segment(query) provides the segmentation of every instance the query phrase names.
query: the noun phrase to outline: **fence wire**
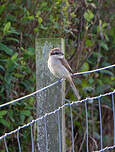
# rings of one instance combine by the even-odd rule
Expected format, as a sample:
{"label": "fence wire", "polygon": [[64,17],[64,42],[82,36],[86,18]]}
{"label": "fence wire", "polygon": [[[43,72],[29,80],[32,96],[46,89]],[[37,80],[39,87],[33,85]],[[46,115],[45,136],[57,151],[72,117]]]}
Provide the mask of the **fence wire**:
{"label": "fence wire", "polygon": [[[46,118],[51,115],[57,114],[58,126],[58,132],[59,148],[59,152],[63,151],[62,150],[61,135],[61,128],[60,113],[58,112],[64,108],[69,106],[70,108],[71,127],[72,135],[72,152],[74,152],[75,147],[74,144],[74,135],[73,124],[72,107],[74,104],[74,107],[80,105],[78,104],[83,104],[85,105],[86,123],[86,151],[88,152],[89,150],[88,143],[89,145],[88,136],[88,113],[87,106],[88,102],[92,101],[95,102],[95,100],[98,101],[99,111],[100,129],[100,150],[97,150],[101,152],[112,150],[115,149],[115,106],[114,99],[115,89],[114,91],[99,95],[100,96],[90,97],[89,97],[85,99],[78,101],[73,101],[71,102],[67,99],[64,100],[68,103],[66,103],[53,111],[45,114],[42,116],[36,119],[35,119],[28,123],[22,126],[20,126],[16,129],[10,132],[6,133],[0,137],[0,142],[3,141],[6,152],[9,152],[7,142],[7,137],[13,134],[16,134],[18,146],[19,152],[23,152],[22,151],[20,140],[20,130],[30,126],[31,130],[31,138],[32,152],[34,152],[35,149],[34,142],[33,128],[33,124],[41,120],[44,122],[44,132],[46,140],[46,152],[48,152],[48,142],[47,127],[47,123]],[[101,97],[111,96],[112,100],[112,104],[114,127],[114,135],[113,133],[114,142],[112,146],[103,148],[103,144],[102,127],[102,123],[101,106]],[[1,108],[10,104],[17,102],[34,95],[51,87],[63,81],[63,79],[57,81],[52,84],[34,92],[30,94],[25,96],[1,105],[0,104],[0,108]],[[75,75],[86,74],[94,72],[96,72],[110,68],[115,67],[115,65],[111,65],[111,66],[106,67],[90,71],[73,74]]]}
{"label": "fence wire", "polygon": [[[0,109],[1,108],[11,104],[18,102],[24,99],[28,98],[37,94],[40,92],[44,91],[49,88],[55,86],[53,85],[57,85],[57,84],[62,82],[64,79],[61,79],[49,85],[34,92],[25,96],[19,98],[6,103],[0,105]],[[89,71],[82,72],[78,73],[75,73],[71,76],[83,75],[84,74],[88,74],[92,73],[97,72],[108,69],[115,67],[115,64],[105,67],[93,70]]]}
{"label": "fence wire", "polygon": [[[87,98],[83,100],[79,101],[74,101],[70,103],[70,102],[65,104],[61,106],[57,109],[51,112],[47,113],[44,115],[22,126],[20,126],[16,129],[8,133],[6,133],[2,136],[0,138],[0,142],[3,138],[4,139],[4,143],[6,151],[8,152],[8,148],[6,140],[6,137],[13,134],[18,133],[17,137],[18,145],[21,152],[21,148],[19,140],[19,131],[24,128],[30,126],[31,126],[31,134],[32,148],[32,152],[34,151],[33,133],[32,129],[32,125],[36,122],[40,120],[42,120],[46,119],[47,116],[53,115],[57,113],[58,113],[58,116],[60,110],[68,106],[72,108],[72,104],[73,105],[76,106],[74,105],[78,106],[77,105],[85,103],[86,119],[86,136],[87,134],[86,138],[87,152],[88,152],[88,118],[87,105],[88,101],[94,100],[98,100],[99,106],[99,112],[101,112],[100,109],[101,108],[100,105],[100,99],[103,97],[111,95],[113,96],[115,92],[115,91],[107,93],[106,93],[99,96],[91,97],[92,98]],[[115,148],[115,145],[110,147],[105,147],[107,148],[102,149],[102,121],[100,121],[100,126],[101,126],[100,133],[100,141],[101,145],[100,149],[101,148],[100,152],[110,150]],[[61,138],[60,135],[60,125],[59,116],[58,117],[58,123],[59,127],[58,125],[59,131],[59,139]],[[72,110],[71,108],[70,114],[71,112],[71,126],[73,129],[72,125],[73,127],[72,111]],[[73,143],[72,148],[74,152],[74,137],[72,140],[72,145]],[[46,143],[47,148],[46,146],[46,151],[48,151],[48,142],[46,138],[47,145]],[[45,123],[45,134],[47,134],[46,128],[47,128]],[[114,104],[114,97],[113,99],[112,97],[112,101]],[[61,147],[61,143],[60,142],[59,147],[60,147]],[[68,101],[68,99],[65,99],[65,101]],[[72,138],[73,136],[73,130],[72,132]],[[100,120],[101,120],[101,114],[100,116]],[[114,135],[114,139],[115,141],[115,137]],[[60,148],[58,148],[60,149],[62,148]],[[47,138],[47,135],[46,136]]]}

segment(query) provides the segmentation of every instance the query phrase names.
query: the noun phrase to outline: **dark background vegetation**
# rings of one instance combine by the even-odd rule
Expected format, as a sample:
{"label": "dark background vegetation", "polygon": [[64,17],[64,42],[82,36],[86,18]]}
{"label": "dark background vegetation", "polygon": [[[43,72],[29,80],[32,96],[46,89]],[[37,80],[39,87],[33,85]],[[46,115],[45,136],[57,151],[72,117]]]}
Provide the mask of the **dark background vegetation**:
{"label": "dark background vegetation", "polygon": [[[0,3],[0,105],[11,100],[25,95],[34,91],[36,86],[35,67],[35,39],[37,32],[39,38],[64,38],[66,43],[66,57],[72,68],[75,72],[80,71],[86,71],[110,65],[115,63],[115,0],[79,0],[81,1],[73,0],[21,0],[1,0]],[[22,102],[17,103],[13,106],[9,106],[0,110],[0,135],[2,135],[6,132],[13,130],[19,126],[32,120],[35,116],[35,101],[33,96],[32,98],[27,99]],[[78,77],[75,82],[83,99],[87,96],[94,96],[114,90],[115,82],[114,69],[101,71],[100,73],[95,73]],[[77,111],[73,106],[73,111],[75,143],[75,152],[85,151],[85,116],[84,105],[77,107]],[[102,109],[103,129],[103,140],[104,146],[113,145],[113,122],[111,102],[111,97],[107,97],[103,99]],[[96,101],[93,105],[91,104],[88,105],[89,126],[89,140],[91,144],[89,143],[90,151],[92,151],[100,148],[99,143],[99,124],[98,105]],[[67,150],[71,151],[71,140],[70,113],[68,108],[66,111],[66,122],[67,138],[66,136]],[[21,132],[22,141],[23,147],[22,151],[30,151],[31,142],[30,141],[30,132],[25,129]],[[10,151],[16,151],[17,144],[16,137],[12,135],[8,144],[12,142],[12,146],[8,147]],[[66,96],[71,100],[75,100],[74,95],[67,84]],[[4,152],[3,145],[0,145],[0,151]],[[30,142],[30,145],[26,144]]]}

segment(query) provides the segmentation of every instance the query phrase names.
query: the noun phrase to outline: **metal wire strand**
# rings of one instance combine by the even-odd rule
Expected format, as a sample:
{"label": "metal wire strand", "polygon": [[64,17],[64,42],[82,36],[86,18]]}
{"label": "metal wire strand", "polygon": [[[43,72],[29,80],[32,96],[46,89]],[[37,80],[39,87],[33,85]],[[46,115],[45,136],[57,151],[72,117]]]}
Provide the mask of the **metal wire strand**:
{"label": "metal wire strand", "polygon": [[60,111],[57,112],[58,124],[58,134],[59,146],[59,152],[61,152],[61,133],[60,120],[60,112],[59,114]]}
{"label": "metal wire strand", "polygon": [[101,150],[98,151],[101,152],[107,151],[107,152],[115,149],[115,144],[114,146],[106,147]]}
{"label": "metal wire strand", "polygon": [[114,136],[113,134],[114,138],[114,146],[115,144],[115,108],[114,99],[114,95],[112,93],[112,102],[113,114],[114,127]]}
{"label": "metal wire strand", "polygon": [[[59,112],[59,110],[71,105],[77,105],[87,102],[89,100],[95,100],[99,98],[111,95],[115,93],[115,89],[113,92],[109,92],[98,96],[86,98],[80,101],[72,101],[71,103],[67,103],[63,105],[51,112],[47,113],[46,112],[43,116],[36,118],[38,119],[33,120],[30,122],[22,126],[20,126],[16,129],[8,133],[6,133],[0,137],[0,141],[1,140],[5,137],[12,134],[17,132],[17,131],[26,127],[30,126],[30,124],[32,124],[40,120],[43,120],[43,118],[56,113],[58,110]],[[65,99],[65,101],[68,101],[68,99]]]}
{"label": "metal wire strand", "polygon": [[100,123],[100,144],[101,148],[100,146],[101,150],[103,149],[103,145],[102,132],[102,120],[101,111],[101,107],[100,98],[98,98],[99,109],[99,113]]}
{"label": "metal wire strand", "polygon": [[88,152],[88,117],[87,106],[87,102],[85,102],[85,107],[86,119],[86,144],[87,152]]}
{"label": "metal wire strand", "polygon": [[19,152],[23,152],[21,150],[21,146],[19,136],[19,129],[17,132],[17,140],[18,144]]}
{"label": "metal wire strand", "polygon": [[[0,105],[0,109],[1,108],[5,106],[8,106],[9,105],[20,101],[27,98],[35,95],[38,94],[38,93],[43,91],[49,88],[55,86],[53,85],[57,85],[57,84],[62,82],[64,79],[61,79],[49,85],[34,92],[27,95],[14,100],[8,102]],[[115,64],[101,68],[89,71],[88,71],[77,73],[72,74],[72,76],[83,75],[84,74],[88,74],[101,71],[104,70],[115,67]]]}
{"label": "metal wire strand", "polygon": [[34,152],[34,144],[33,131],[33,124],[32,123],[30,124],[31,128],[31,136],[32,148],[32,152]]}
{"label": "metal wire strand", "polygon": [[[4,139],[4,143],[6,151],[7,152],[9,152],[7,144],[6,139],[7,136],[13,134],[13,133],[17,133],[17,138],[19,150],[19,152],[21,152],[21,147],[19,137],[19,133],[20,129],[22,129],[26,127],[31,126],[31,136],[32,148],[32,152],[34,152],[34,146],[33,129],[33,123],[34,123],[40,120],[44,120],[45,126],[46,144],[46,152],[48,152],[48,141],[47,132],[46,117],[53,114],[58,113],[58,129],[59,135],[58,133],[59,143],[59,152],[61,152],[61,134],[60,121],[60,117],[59,112],[61,109],[67,107],[65,106],[70,106],[71,125],[72,133],[72,151],[74,152],[74,135],[73,122],[72,109],[72,105],[78,105],[84,103],[85,103],[86,119],[86,136],[87,152],[88,152],[88,120],[87,105],[87,101],[89,100],[93,100],[98,99],[99,109],[100,127],[100,144],[101,148],[100,152],[107,151],[107,150],[111,150],[115,149],[115,113],[114,96],[115,90],[112,92],[106,93],[102,95],[94,97],[84,99],[80,101],[74,101],[70,103],[71,102],[65,104],[61,106],[57,109],[49,113],[44,114],[43,116],[36,119],[22,126],[20,126],[16,129],[8,133],[6,133],[0,137],[0,140]],[[112,146],[103,148],[102,130],[101,105],[100,97],[109,96],[107,95],[112,95],[112,106],[113,110],[114,128],[114,145]],[[9,105],[20,101],[27,98],[35,95],[42,91],[43,91],[53,86],[59,84],[57,83],[61,83],[64,79],[61,79],[49,85],[34,92],[25,96],[19,98],[6,103],[0,105],[0,108],[4,107]],[[75,76],[85,74],[89,74],[94,72],[98,72],[104,70],[115,67],[115,63],[114,65],[112,65],[102,68],[90,71],[82,72],[73,74],[72,76]]]}
{"label": "metal wire strand", "polygon": [[4,136],[4,141],[6,152],[10,152],[8,150],[8,148],[6,140],[6,136]]}

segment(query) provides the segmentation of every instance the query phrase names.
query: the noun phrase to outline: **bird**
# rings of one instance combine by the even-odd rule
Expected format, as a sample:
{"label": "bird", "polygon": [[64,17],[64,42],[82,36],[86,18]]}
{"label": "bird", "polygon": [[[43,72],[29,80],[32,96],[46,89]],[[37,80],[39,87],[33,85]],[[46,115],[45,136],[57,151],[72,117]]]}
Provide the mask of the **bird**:
{"label": "bird", "polygon": [[70,84],[70,85],[73,90],[75,95],[78,99],[79,101],[81,98],[77,89],[76,88],[71,76],[73,73],[71,68],[67,61],[64,57],[64,55],[60,48],[54,48],[50,50],[49,54],[48,63],[48,67],[50,71],[55,77],[59,78],[63,78],[67,80]]}

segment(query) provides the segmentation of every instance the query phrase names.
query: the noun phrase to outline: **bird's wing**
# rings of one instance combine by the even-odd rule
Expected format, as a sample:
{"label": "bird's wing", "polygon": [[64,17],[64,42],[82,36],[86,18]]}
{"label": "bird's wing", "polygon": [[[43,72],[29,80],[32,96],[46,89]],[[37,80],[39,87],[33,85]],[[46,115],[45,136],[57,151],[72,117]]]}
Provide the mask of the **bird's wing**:
{"label": "bird's wing", "polygon": [[63,59],[61,58],[58,59],[61,61],[62,65],[64,65],[70,73],[73,73],[72,70],[67,61],[64,57]]}

